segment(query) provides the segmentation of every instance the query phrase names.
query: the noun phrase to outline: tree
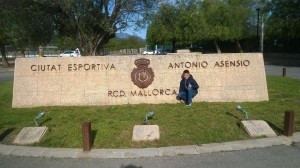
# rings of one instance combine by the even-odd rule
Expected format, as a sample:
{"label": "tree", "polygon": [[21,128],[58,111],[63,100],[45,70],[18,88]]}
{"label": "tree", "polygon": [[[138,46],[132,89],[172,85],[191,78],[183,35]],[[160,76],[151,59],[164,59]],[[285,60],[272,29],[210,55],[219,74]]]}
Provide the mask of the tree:
{"label": "tree", "polygon": [[229,35],[229,39],[235,41],[237,48],[242,54],[243,50],[240,44],[239,40],[247,38],[249,35],[248,31],[248,27],[247,23],[249,19],[251,16],[251,9],[250,9],[252,2],[251,0],[230,0],[228,4],[229,6],[229,17],[230,15],[229,22],[229,30],[230,28]]}
{"label": "tree", "polygon": [[250,5],[253,0],[230,0],[226,1],[214,0],[207,1],[193,0],[180,0],[173,4],[163,4],[153,19],[147,31],[147,41],[151,43],[155,43],[172,42],[173,46],[175,46],[175,42],[190,43],[192,48],[192,43],[204,40],[212,40],[218,53],[222,53],[218,43],[218,41],[223,41],[234,40],[240,52],[243,52],[239,40],[247,37],[247,21],[250,16]]}
{"label": "tree", "polygon": [[110,39],[115,37],[115,32],[121,29],[127,28],[129,24],[134,23],[138,26],[143,25],[151,15],[157,3],[157,0],[143,0],[139,1],[133,0],[63,0],[59,1],[54,0],[41,1],[41,3],[56,9],[56,15],[55,13],[58,36],[70,37],[70,38],[74,39],[84,55],[101,55],[103,45],[107,43]]}
{"label": "tree", "polygon": [[[9,20],[8,15],[6,10],[0,10],[0,19],[1,17],[0,22],[0,47],[2,58],[2,63],[4,67],[8,67],[9,65],[8,61],[6,56],[5,45],[9,43],[9,36],[6,29],[7,29],[6,22],[7,24],[7,20]],[[0,7],[1,6],[4,4],[0,3]]]}
{"label": "tree", "polygon": [[239,52],[243,52],[242,48],[238,40],[244,39],[248,37],[248,27],[247,23],[251,15],[251,8],[252,0],[230,0],[226,1],[212,0],[209,1],[204,1],[200,7],[200,12],[203,16],[205,21],[204,20],[205,30],[204,39],[213,40],[215,46],[218,53],[221,53],[221,50],[218,44],[218,41],[235,41],[237,48]]}
{"label": "tree", "polygon": [[145,46],[145,42],[140,38],[136,36],[129,36],[128,38],[124,39],[116,38],[110,39],[110,40],[106,45],[105,43],[104,47],[107,48],[112,51],[117,51],[123,49],[135,49],[140,48]]}
{"label": "tree", "polygon": [[201,18],[196,18],[195,13],[200,2],[196,0],[178,0],[175,4],[167,3],[162,3],[158,11],[151,21],[151,23],[148,28],[147,33],[147,42],[151,44],[163,44],[170,43],[172,44],[173,52],[175,52],[177,42],[186,43],[192,44],[192,43],[196,38],[195,34],[200,34],[198,29],[202,29],[201,24],[195,24],[201,22]]}
{"label": "tree", "polygon": [[52,39],[53,33],[53,14],[51,9],[47,7],[41,5],[32,0],[2,0],[0,3],[1,8],[0,15],[0,43],[1,53],[3,60],[3,66],[9,66],[6,56],[5,45],[10,45],[20,49],[24,52],[24,48],[31,46],[44,45]]}
{"label": "tree", "polygon": [[66,36],[57,36],[52,39],[53,44],[57,46],[59,48],[63,50],[69,49],[73,49],[77,47],[76,41],[74,41],[74,39],[70,37]]}
{"label": "tree", "polygon": [[145,43],[144,40],[136,36],[131,36],[127,39],[125,39],[125,43],[129,46],[125,48],[134,49],[144,47],[145,47]]}
{"label": "tree", "polygon": [[199,13],[197,12],[199,4],[201,3],[196,0],[180,0],[176,2],[176,6],[178,15],[177,26],[175,30],[178,40],[183,43],[190,44],[192,48],[192,43],[202,38],[202,34],[204,27],[203,21],[203,17],[200,15],[196,15]]}
{"label": "tree", "polygon": [[285,40],[300,39],[300,12],[299,14],[300,8],[300,1],[298,0],[288,0],[284,1],[276,0],[272,0],[267,9],[270,15],[268,19],[267,20],[266,33],[269,38],[275,37],[276,39]]}
{"label": "tree", "polygon": [[54,26],[55,12],[54,8],[47,6],[44,5],[35,0],[21,0],[21,3],[19,0],[18,2],[20,5],[18,9],[19,11],[23,11],[17,15],[19,19],[23,19],[18,21],[19,24],[23,26],[26,31],[23,36],[27,38],[27,45],[23,43],[18,47],[29,46],[39,46],[39,56],[44,56],[44,52],[43,50],[45,45],[51,41],[54,35]]}
{"label": "tree", "polygon": [[230,21],[229,9],[225,2],[216,0],[212,0],[210,1],[204,1],[200,9],[200,12],[202,12],[204,16],[207,27],[205,34],[205,39],[209,40],[213,40],[215,46],[218,53],[221,53],[221,50],[218,44],[218,40],[228,40],[229,38],[230,30],[229,28],[230,24],[229,19]]}
{"label": "tree", "polygon": [[148,28],[147,33],[147,42],[154,44],[160,43],[161,44],[167,43],[171,43],[173,47],[173,52],[174,52],[176,44],[178,40],[178,35],[176,29],[178,29],[178,23],[180,15],[178,10],[174,5],[165,3],[161,5],[158,11],[154,16]]}

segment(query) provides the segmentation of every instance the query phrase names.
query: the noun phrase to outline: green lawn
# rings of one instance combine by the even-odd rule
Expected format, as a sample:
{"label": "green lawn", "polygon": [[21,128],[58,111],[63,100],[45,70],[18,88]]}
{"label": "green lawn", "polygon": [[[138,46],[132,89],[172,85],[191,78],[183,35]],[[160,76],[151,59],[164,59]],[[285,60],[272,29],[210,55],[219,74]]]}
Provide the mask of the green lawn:
{"label": "green lawn", "polygon": [[[140,147],[154,147],[178,145],[189,145],[218,142],[247,139],[249,138],[240,125],[240,121],[243,116],[235,109],[236,103],[195,103],[190,107],[186,107],[182,104],[170,104],[150,105],[146,104],[136,105],[102,106],[74,107],[43,107],[15,109],[11,108],[12,94],[12,81],[7,82],[0,82],[0,139],[1,143],[10,144],[21,129],[27,126],[34,126],[33,119],[41,110],[46,112],[43,125],[48,126],[50,130],[37,146],[56,147],[81,147],[81,124],[86,121],[91,121],[94,138],[94,148],[117,148]],[[300,80],[277,77],[267,77],[270,101],[266,102],[246,103],[240,103],[250,114],[251,119],[261,119],[267,121],[273,128],[276,132],[280,134],[283,127],[283,118],[285,110],[294,110],[296,114],[296,131],[300,131],[300,99]],[[150,124],[156,124],[160,125],[161,137],[160,141],[141,143],[136,143],[131,141],[132,131],[134,125],[141,124],[145,115],[149,111],[155,111],[154,120],[150,120]]]}

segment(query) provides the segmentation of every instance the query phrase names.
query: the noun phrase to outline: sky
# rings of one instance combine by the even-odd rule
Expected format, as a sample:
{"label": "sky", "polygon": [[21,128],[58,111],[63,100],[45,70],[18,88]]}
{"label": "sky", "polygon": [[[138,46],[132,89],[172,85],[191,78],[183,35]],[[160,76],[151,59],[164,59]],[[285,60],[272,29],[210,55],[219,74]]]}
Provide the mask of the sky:
{"label": "sky", "polygon": [[[130,35],[136,35],[144,39],[146,39],[146,36],[147,28],[145,28],[138,30],[134,30],[134,26],[131,26],[125,30],[120,30],[116,33],[126,33]],[[160,5],[162,3],[175,3],[176,0],[159,0],[158,4]],[[98,1],[97,0],[93,0],[94,3],[98,3]],[[112,10],[114,6],[112,6],[111,8]]]}
{"label": "sky", "polygon": [[119,33],[126,33],[130,35],[136,35],[144,39],[146,39],[146,34],[147,28],[145,28],[138,30],[134,30],[134,27],[130,28],[132,27],[128,28],[127,29],[123,31],[119,31]]}
{"label": "sky", "polygon": [[[145,28],[138,30],[134,30],[134,26],[131,26],[125,30],[118,31],[118,33],[126,33],[130,35],[136,35],[144,39],[146,39],[147,28]],[[166,3],[175,3],[175,0],[160,0],[161,2]]]}
{"label": "sky", "polygon": [[[130,27],[125,30],[118,31],[118,33],[126,33],[130,35],[136,35],[144,39],[146,39],[147,28],[145,28],[138,30],[134,30],[134,26],[132,26]],[[175,0],[159,0],[162,1],[158,3],[160,4],[161,3],[175,3]]]}

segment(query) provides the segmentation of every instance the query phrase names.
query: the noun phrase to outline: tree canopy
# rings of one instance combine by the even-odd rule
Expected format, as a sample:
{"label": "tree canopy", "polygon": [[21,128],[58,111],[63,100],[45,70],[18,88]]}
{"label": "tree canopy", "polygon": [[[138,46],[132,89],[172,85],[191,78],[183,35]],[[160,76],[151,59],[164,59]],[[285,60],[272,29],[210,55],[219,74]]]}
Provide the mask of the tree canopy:
{"label": "tree canopy", "polygon": [[[148,26],[147,33],[147,42],[151,44],[172,44],[175,51],[177,44],[190,44],[190,46],[199,41],[208,41],[214,44],[217,52],[222,52],[218,44],[223,41],[235,41],[236,45],[240,52],[243,51],[239,41],[246,39],[253,35],[252,30],[256,25],[256,8],[263,8],[263,17],[266,24],[266,36],[270,39],[277,39],[287,41],[291,40],[297,42],[300,38],[300,0],[294,0],[203,0],[110,0],[4,0],[0,0],[0,49],[4,65],[9,66],[5,54],[5,45],[10,45],[22,50],[28,47],[35,47],[45,45],[51,42],[63,49],[72,48],[80,48],[82,55],[101,55],[102,49],[110,40],[114,38],[116,32],[133,26],[140,27],[144,27]],[[135,39],[131,39],[132,43],[137,44]]]}
{"label": "tree canopy", "polygon": [[267,11],[270,15],[267,19],[267,34],[270,38],[283,39],[283,40],[288,39],[300,39],[300,1],[298,0],[290,0],[282,1],[278,0],[274,0],[268,4]]}
{"label": "tree canopy", "polygon": [[178,23],[179,15],[178,11],[179,11],[176,7],[170,4],[162,4],[159,9],[157,13],[153,18],[152,23],[149,25],[147,33],[147,38],[148,42],[153,43],[166,43],[171,42],[174,46],[178,37],[176,30]]}
{"label": "tree canopy", "polygon": [[46,44],[51,40],[53,35],[54,35],[53,16],[52,10],[40,4],[36,3],[32,0],[1,0],[0,3],[1,8],[0,13],[0,44],[2,59],[4,59],[4,65],[8,67],[8,64],[5,53],[5,45],[11,45],[21,49],[21,50],[25,47],[27,47]]}
{"label": "tree canopy", "polygon": [[221,52],[219,47],[216,41],[223,40],[236,40],[239,46],[238,40],[240,40],[247,37],[247,20],[250,16],[249,1],[241,0],[220,1],[220,0],[201,1],[193,0],[181,0],[174,4],[163,4],[153,19],[147,31],[147,41],[151,43],[172,43],[174,48],[176,43],[174,41],[178,42],[191,43],[202,40],[210,40],[214,41],[217,51]]}
{"label": "tree canopy", "polygon": [[84,55],[97,55],[101,54],[102,48],[110,39],[115,37],[115,32],[121,29],[124,29],[133,24],[140,26],[144,24],[147,19],[156,7],[157,1],[155,0],[144,0],[140,1],[130,0],[101,0],[97,1],[87,0],[63,0],[59,1],[53,0],[49,0],[42,3],[54,8],[58,10],[57,17],[57,28],[58,32],[57,36],[63,38],[70,37],[76,40],[78,47],[81,48]]}
{"label": "tree canopy", "polygon": [[112,51],[117,51],[123,49],[132,49],[141,48],[145,46],[146,42],[139,37],[135,36],[129,36],[129,37],[124,39],[120,38],[116,38],[110,39],[110,41],[104,45],[104,47]]}
{"label": "tree canopy", "polygon": [[115,33],[119,30],[125,29],[131,26],[138,27],[143,27],[156,9],[159,0],[143,0],[139,1],[133,0],[52,0],[0,0],[1,11],[0,12],[0,44],[2,57],[6,59],[5,52],[5,45],[11,45],[20,48],[32,46],[42,46],[47,44],[51,41],[63,48],[73,47],[80,48],[83,55],[101,55],[103,46],[111,39],[115,37]]}

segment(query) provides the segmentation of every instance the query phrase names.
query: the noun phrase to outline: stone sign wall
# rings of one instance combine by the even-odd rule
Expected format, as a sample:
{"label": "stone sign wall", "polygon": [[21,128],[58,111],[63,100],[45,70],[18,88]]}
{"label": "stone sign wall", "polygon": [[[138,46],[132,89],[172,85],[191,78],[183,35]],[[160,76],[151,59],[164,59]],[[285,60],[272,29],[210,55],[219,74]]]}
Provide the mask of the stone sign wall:
{"label": "stone sign wall", "polygon": [[264,65],[262,54],[256,53],[246,54],[176,54],[160,56],[155,55],[151,56],[116,56],[94,57],[64,58],[17,58],[15,64],[13,100],[12,107],[19,107],[51,106],[86,105],[105,105],[149,103],[153,104],[164,103],[177,103],[176,96],[178,92],[182,71],[188,69],[200,86],[199,94],[193,100],[197,102],[204,101],[210,102],[253,101],[263,101],[268,100],[268,96]]}

